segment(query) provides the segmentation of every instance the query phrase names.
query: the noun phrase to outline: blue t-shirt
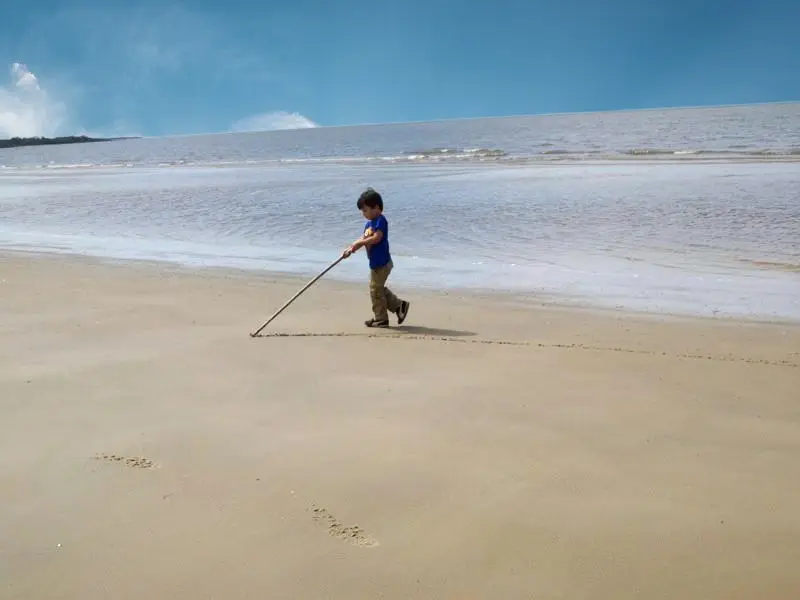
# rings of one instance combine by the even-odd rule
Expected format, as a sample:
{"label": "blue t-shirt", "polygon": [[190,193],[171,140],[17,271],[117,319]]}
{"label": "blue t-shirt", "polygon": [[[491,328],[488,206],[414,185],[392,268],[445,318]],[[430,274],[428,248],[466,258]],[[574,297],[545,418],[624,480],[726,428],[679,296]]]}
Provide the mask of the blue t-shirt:
{"label": "blue t-shirt", "polygon": [[381,268],[390,262],[391,258],[389,247],[388,232],[388,222],[385,216],[381,215],[375,219],[366,222],[364,228],[365,237],[379,230],[383,232],[383,236],[380,242],[371,246],[366,247],[370,268],[373,269]]}

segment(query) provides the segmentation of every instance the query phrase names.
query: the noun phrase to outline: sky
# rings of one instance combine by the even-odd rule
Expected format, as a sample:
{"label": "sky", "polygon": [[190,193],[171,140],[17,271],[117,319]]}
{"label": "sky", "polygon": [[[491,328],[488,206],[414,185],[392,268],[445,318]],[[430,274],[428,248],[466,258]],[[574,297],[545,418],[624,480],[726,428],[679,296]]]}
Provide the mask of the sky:
{"label": "sky", "polygon": [[791,101],[800,101],[800,3],[796,0],[559,0],[223,0],[111,2],[102,0],[34,0],[3,3],[0,25],[0,137],[72,134],[157,136],[547,113]]}

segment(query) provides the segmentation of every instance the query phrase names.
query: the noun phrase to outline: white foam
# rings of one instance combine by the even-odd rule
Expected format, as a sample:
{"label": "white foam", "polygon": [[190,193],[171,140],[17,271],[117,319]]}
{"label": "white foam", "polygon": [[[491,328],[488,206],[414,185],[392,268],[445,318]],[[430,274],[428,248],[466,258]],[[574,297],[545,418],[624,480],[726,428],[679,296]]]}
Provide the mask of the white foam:
{"label": "white foam", "polygon": [[[530,295],[531,299],[550,299],[659,313],[800,319],[800,279],[795,274],[743,268],[705,269],[687,264],[680,268],[639,263],[632,270],[629,262],[607,258],[587,263],[567,256],[559,263],[490,263],[473,260],[442,260],[395,254],[396,272],[393,276],[399,285],[439,289],[506,290]],[[328,251],[243,245],[206,244],[173,240],[24,232],[0,230],[0,247],[8,249],[73,254],[124,260],[164,261],[192,267],[223,267],[309,275],[318,272],[335,258],[335,248]],[[342,264],[330,277],[350,281],[364,280],[366,267],[362,256]]]}

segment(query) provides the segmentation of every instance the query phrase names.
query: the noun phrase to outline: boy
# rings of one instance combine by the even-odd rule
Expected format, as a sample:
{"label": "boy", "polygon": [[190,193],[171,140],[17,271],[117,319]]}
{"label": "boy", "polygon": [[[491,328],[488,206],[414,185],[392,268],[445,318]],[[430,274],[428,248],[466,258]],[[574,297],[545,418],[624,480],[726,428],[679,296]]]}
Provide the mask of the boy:
{"label": "boy", "polygon": [[365,321],[366,327],[389,328],[388,312],[396,313],[400,325],[407,318],[410,302],[398,299],[385,285],[393,266],[389,247],[387,218],[383,215],[383,201],[381,195],[372,188],[368,188],[358,197],[357,206],[366,220],[362,237],[351,244],[343,253],[343,257],[347,258],[362,247],[366,247],[370,270],[370,293],[374,318]]}

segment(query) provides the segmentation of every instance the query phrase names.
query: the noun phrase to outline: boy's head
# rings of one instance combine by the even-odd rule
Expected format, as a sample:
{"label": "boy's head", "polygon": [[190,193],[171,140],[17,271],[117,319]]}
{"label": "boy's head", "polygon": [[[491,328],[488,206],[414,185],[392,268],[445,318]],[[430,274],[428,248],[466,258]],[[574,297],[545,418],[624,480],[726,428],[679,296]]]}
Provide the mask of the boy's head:
{"label": "boy's head", "polygon": [[383,212],[383,201],[381,196],[378,192],[371,188],[367,188],[359,197],[357,201],[357,207],[361,210],[362,214],[366,219],[371,220],[376,218]]}

